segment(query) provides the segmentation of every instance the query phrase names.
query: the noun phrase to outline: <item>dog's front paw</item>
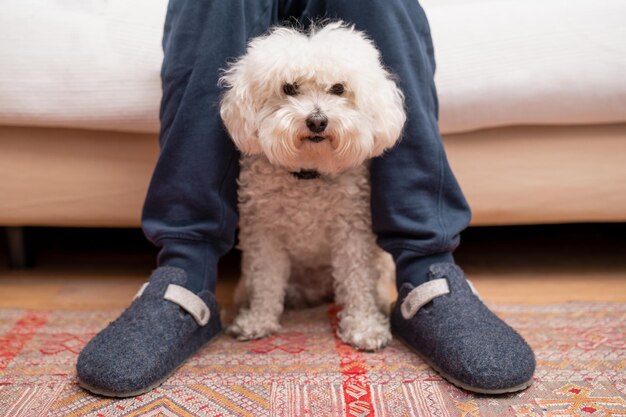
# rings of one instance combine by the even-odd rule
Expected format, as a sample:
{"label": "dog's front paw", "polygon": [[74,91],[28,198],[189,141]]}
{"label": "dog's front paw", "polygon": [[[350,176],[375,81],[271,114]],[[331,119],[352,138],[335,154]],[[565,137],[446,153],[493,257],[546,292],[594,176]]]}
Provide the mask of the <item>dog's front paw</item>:
{"label": "dog's front paw", "polygon": [[278,331],[281,327],[277,319],[271,317],[255,315],[249,310],[242,310],[238,315],[233,322],[227,329],[227,333],[242,341],[258,339],[268,336],[273,333]]}
{"label": "dog's front paw", "polygon": [[363,314],[340,314],[337,334],[342,341],[351,345],[358,349],[368,351],[375,351],[384,347],[391,341],[392,337],[388,317],[377,311],[375,313]]}

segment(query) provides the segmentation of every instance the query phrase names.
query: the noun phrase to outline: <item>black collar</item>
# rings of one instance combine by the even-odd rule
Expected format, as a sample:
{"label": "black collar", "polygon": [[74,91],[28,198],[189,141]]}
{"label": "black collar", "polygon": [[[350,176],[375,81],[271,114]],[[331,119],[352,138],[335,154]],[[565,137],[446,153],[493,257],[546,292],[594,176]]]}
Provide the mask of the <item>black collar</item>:
{"label": "black collar", "polygon": [[321,177],[320,173],[316,170],[307,170],[303,169],[295,172],[291,172],[291,174],[300,180],[308,180],[317,179]]}

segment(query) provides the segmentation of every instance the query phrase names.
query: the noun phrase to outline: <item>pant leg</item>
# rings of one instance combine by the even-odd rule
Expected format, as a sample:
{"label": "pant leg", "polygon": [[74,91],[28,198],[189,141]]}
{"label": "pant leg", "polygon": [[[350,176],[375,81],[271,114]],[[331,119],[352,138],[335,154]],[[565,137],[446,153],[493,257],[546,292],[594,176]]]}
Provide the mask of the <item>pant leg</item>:
{"label": "pant leg", "polygon": [[156,264],[182,267],[189,276],[188,287],[194,291],[215,287],[217,260],[233,246],[237,220],[236,199],[236,182],[239,156],[227,134],[220,119],[218,105],[221,92],[217,84],[220,69],[225,67],[227,60],[240,56],[245,50],[247,40],[264,32],[278,17],[278,6],[275,0],[170,0],[168,8],[163,39],[164,59],[161,73],[163,94],[160,112],[160,155],[150,184],[143,211],[142,226],[147,237],[161,249]]}
{"label": "pant leg", "polygon": [[429,26],[425,15],[417,0],[326,0],[327,16],[356,24],[357,29],[367,32],[380,49],[384,63],[398,78],[399,85],[405,95],[408,118],[402,139],[397,146],[383,156],[374,160],[371,166],[373,228],[380,245],[395,257],[399,283],[409,281],[417,284],[426,280],[426,269],[430,264],[440,261],[452,261],[452,251],[459,245],[459,234],[470,222],[470,209],[449,166],[438,130],[438,101],[434,82],[435,60]]}

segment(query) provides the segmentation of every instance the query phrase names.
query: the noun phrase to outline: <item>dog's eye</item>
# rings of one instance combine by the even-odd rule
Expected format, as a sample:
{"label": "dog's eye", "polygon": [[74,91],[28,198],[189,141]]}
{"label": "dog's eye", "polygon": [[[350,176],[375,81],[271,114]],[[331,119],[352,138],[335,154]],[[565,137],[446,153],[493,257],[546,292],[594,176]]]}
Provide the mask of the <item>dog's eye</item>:
{"label": "dog's eye", "polygon": [[298,87],[297,84],[285,83],[282,88],[283,92],[287,95],[292,96],[294,96],[298,94],[297,87]]}
{"label": "dog's eye", "polygon": [[338,95],[342,95],[345,91],[345,88],[343,84],[339,83],[337,83],[332,86],[329,91],[330,94]]}

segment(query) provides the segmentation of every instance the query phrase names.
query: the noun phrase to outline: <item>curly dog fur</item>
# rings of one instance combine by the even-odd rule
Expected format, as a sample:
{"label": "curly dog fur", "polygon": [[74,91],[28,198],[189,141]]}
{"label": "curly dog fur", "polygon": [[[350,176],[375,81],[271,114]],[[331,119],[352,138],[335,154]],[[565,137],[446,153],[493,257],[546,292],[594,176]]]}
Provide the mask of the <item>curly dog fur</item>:
{"label": "curly dog fur", "polygon": [[[368,161],[393,146],[399,138],[406,118],[403,105],[403,95],[382,63],[379,52],[365,34],[338,21],[304,32],[289,28],[275,28],[268,35],[251,40],[245,55],[224,70],[220,83],[227,88],[221,104],[221,116],[235,144],[242,153],[239,182],[240,246],[243,252],[242,278],[236,292],[237,316],[228,331],[241,340],[261,338],[280,329],[280,318],[285,305],[294,307],[312,305],[334,298],[340,306],[338,336],[345,342],[363,350],[377,350],[391,340],[388,317],[389,300],[381,290],[395,275],[392,259],[378,247],[371,227],[370,192]],[[298,173],[312,174],[306,178]]]}

